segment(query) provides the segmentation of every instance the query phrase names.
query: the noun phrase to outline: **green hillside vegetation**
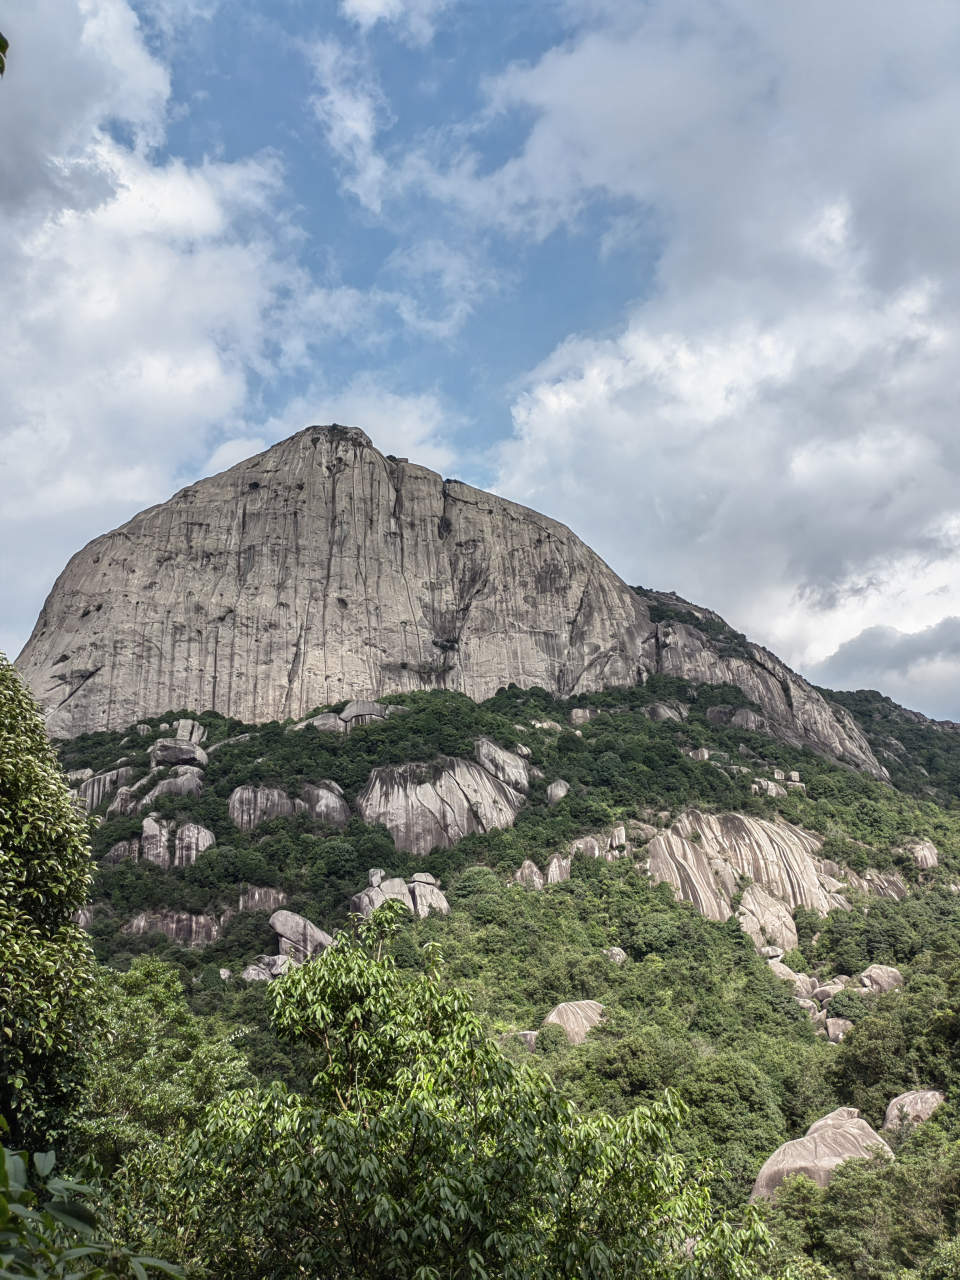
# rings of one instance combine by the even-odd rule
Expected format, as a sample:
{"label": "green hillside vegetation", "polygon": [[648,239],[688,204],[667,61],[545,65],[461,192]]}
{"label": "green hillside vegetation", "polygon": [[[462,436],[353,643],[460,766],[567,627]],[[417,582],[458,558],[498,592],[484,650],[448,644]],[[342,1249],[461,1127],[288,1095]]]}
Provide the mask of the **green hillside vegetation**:
{"label": "green hillside vegetation", "polygon": [[[404,877],[423,869],[439,878],[452,914],[398,919],[384,943],[400,984],[436,983],[437,993],[460,993],[483,1038],[522,1079],[549,1081],[586,1122],[625,1124],[669,1104],[670,1148],[692,1169],[709,1169],[709,1203],[741,1222],[757,1171],[772,1151],[838,1105],[855,1105],[876,1128],[891,1097],[913,1087],[941,1087],[951,1100],[917,1132],[893,1134],[896,1163],[850,1162],[825,1192],[797,1179],[762,1213],[777,1240],[771,1273],[853,1277],[958,1276],[960,1116],[953,1106],[960,1013],[960,770],[954,779],[948,745],[929,788],[904,786],[885,756],[894,785],[773,739],[708,721],[709,708],[750,706],[740,689],[652,677],[644,686],[559,701],[543,690],[502,689],[483,705],[448,691],[394,696],[406,712],[340,735],[175,710],[148,720],[152,732],[95,733],[57,744],[64,769],[104,770],[122,760],[142,780],[159,726],[186,715],[205,724],[210,754],[201,795],[157,801],[161,816],[208,826],[218,841],[186,869],[100,859],[118,841],[139,833],[142,817],[106,818],[109,796],[94,815],[91,944],[101,968],[90,1004],[107,1038],[86,1055],[87,1080],[62,1149],[74,1168],[100,1179],[113,1228],[132,1246],[194,1266],[206,1245],[158,1208],[156,1187],[171,1197],[170,1168],[203,1199],[190,1164],[211,1103],[244,1086],[262,1125],[273,1107],[312,1106],[319,1060],[309,1037],[278,1030],[276,1000],[285,983],[245,983],[237,976],[257,955],[278,950],[267,912],[236,911],[248,885],[283,889],[289,907],[331,933],[349,927],[349,902],[374,866]],[[574,857],[570,880],[538,891],[507,883],[525,858],[542,868],[576,838],[631,819],[664,828],[689,807],[795,823],[826,838],[824,853],[842,866],[896,872],[911,888],[904,901],[853,898],[853,911],[795,912],[800,947],[786,961],[805,972],[856,974],[871,963],[895,964],[906,976],[904,990],[880,997],[844,992],[830,1008],[855,1024],[841,1046],[828,1045],[734,920],[711,923],[632,863]],[[240,832],[228,817],[228,796],[239,785],[275,787],[296,798],[304,784],[334,779],[352,803],[376,766],[471,755],[481,734],[510,750],[522,742],[540,773],[513,829],[472,836],[421,859],[396,850],[388,831],[353,818],[344,831],[328,830],[304,814]],[[220,939],[204,948],[184,948],[158,932],[133,936],[125,927],[141,911],[229,912]],[[554,1004],[579,998],[601,1001],[606,1017],[581,1046],[570,1046],[559,1027],[543,1030],[531,1055],[514,1033],[538,1027]],[[954,735],[905,719],[897,732],[912,760]],[[778,798],[750,794],[753,777],[772,778],[774,769],[798,771],[807,789]],[[293,1275],[288,1261],[260,1271],[242,1248],[212,1274]],[[877,744],[872,695],[837,695]],[[921,874],[904,845],[921,837],[936,843],[941,865]],[[658,595],[662,615],[707,630],[711,622]],[[684,719],[652,721],[643,711],[655,702],[671,705]],[[546,788],[561,777],[572,789],[556,807],[547,805]],[[599,711],[577,734],[569,726],[574,707]],[[619,967],[602,953],[614,945],[628,956]],[[208,1171],[225,1156],[205,1146]],[[702,746],[712,751],[708,762],[684,754]],[[735,651],[744,637],[714,636]]]}

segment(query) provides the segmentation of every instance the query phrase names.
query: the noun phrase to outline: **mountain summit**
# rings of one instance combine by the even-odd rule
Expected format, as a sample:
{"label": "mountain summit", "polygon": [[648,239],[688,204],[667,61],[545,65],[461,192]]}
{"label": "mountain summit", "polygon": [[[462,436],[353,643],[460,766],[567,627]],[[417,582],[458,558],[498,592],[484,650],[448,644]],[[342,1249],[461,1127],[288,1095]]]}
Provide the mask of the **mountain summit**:
{"label": "mountain summit", "polygon": [[335,425],[309,428],[222,473],[189,486],[78,551],[57,580],[16,665],[47,712],[48,730],[57,737],[115,728],[171,708],[210,709],[247,721],[303,717],[315,707],[416,689],[447,688],[482,701],[504,685],[542,686],[561,697],[642,683],[653,672],[742,689],[757,710],[732,710],[754,727],[880,775],[883,771],[854,721],[766,651],[748,643],[714,614],[663,593],[634,591],[564,525],[514,503],[378,451],[361,430]]}

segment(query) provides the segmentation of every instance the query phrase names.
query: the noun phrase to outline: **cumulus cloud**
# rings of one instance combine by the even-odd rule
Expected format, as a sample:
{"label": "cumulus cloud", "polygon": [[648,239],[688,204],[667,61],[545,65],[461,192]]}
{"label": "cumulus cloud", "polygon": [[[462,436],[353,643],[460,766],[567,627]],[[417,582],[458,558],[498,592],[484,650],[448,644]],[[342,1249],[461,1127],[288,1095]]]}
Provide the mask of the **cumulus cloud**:
{"label": "cumulus cloud", "polygon": [[340,9],[344,16],[356,23],[364,32],[381,22],[394,26],[414,44],[426,44],[433,37],[438,16],[453,5],[454,0],[342,0]]}

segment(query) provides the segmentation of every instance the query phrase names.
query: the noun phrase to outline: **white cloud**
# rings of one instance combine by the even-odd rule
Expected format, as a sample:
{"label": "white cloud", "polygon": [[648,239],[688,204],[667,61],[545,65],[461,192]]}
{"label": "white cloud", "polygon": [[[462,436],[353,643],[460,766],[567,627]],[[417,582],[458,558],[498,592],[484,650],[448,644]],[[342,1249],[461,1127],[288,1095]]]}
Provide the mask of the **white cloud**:
{"label": "white cloud", "polygon": [[438,15],[453,4],[455,0],[342,0],[340,9],[344,16],[356,23],[364,31],[368,31],[379,22],[388,23],[398,28],[412,43],[423,45],[433,38]]}
{"label": "white cloud", "polygon": [[320,91],[312,100],[314,111],[325,132],[328,144],[341,163],[341,178],[344,188],[349,191],[373,214],[381,212],[389,170],[387,163],[377,150],[377,134],[391,122],[386,101],[376,82],[355,53],[344,49],[337,40],[330,38],[316,41],[306,48]]}

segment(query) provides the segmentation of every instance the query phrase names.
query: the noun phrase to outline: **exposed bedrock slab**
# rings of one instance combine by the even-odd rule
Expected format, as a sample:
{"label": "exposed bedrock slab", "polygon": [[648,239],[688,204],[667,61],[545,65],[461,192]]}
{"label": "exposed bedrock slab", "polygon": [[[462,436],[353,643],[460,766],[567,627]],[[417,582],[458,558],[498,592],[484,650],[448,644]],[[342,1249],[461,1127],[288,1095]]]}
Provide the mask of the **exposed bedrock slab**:
{"label": "exposed bedrock slab", "polygon": [[295,963],[300,963],[325,949],[333,944],[333,938],[304,917],[285,908],[275,912],[270,918],[270,924],[280,939],[280,953],[289,957]]}
{"label": "exposed bedrock slab", "polygon": [[754,882],[746,889],[738,912],[742,924],[760,948],[768,941],[786,951],[798,945],[791,912],[800,904],[825,916],[833,908],[850,910],[850,901],[844,894],[848,888],[881,896],[904,897],[908,888],[898,877],[867,871],[862,877],[845,869],[846,886],[828,871],[841,874],[840,869],[820,858],[821,838],[794,826],[738,814],[705,814],[692,809],[680,815],[671,828],[656,835],[646,847],[649,874],[654,883],[669,882],[680,899],[690,901],[703,916],[722,922],[733,913],[731,901],[744,879]]}
{"label": "exposed bedrock slab", "polygon": [[918,1125],[931,1117],[932,1113],[945,1101],[945,1095],[937,1090],[913,1090],[899,1095],[890,1102],[886,1109],[883,1130],[897,1129],[902,1124]]}
{"label": "exposed bedrock slab", "polygon": [[[17,666],[48,714],[49,731],[57,737],[126,726],[172,706],[209,709],[250,722],[305,717],[313,707],[433,687],[459,690],[480,701],[505,684],[540,685],[562,696],[631,685],[658,671],[693,681],[738,684],[760,708],[769,732],[882,773],[854,720],[756,645],[746,657],[724,657],[706,634],[693,626],[651,620],[648,600],[634,592],[569,529],[548,517],[415,465],[382,456],[361,430],[334,426],[309,428],[221,474],[200,481],[90,543],[72,558],[53,587]],[[679,601],[706,619],[717,616]]]}
{"label": "exposed bedrock slab", "polygon": [[182,912],[160,911],[155,913],[140,913],[124,928],[124,932],[137,936],[157,931],[164,933],[171,941],[176,941],[188,946],[203,946],[218,939],[220,932],[219,924],[212,916]]}
{"label": "exposed bedrock slab", "polygon": [[548,1013],[544,1020],[543,1026],[554,1023],[563,1027],[570,1044],[580,1044],[584,1042],[589,1031],[600,1023],[603,1013],[603,1007],[599,1002],[592,1000],[581,1000],[561,1003]]}
{"label": "exposed bedrock slab", "polygon": [[802,1173],[821,1187],[826,1187],[840,1164],[851,1158],[868,1158],[878,1152],[893,1160],[893,1153],[884,1141],[859,1114],[858,1109],[841,1107],[811,1125],[805,1137],[783,1144],[763,1165],[757,1177],[750,1201],[762,1198],[771,1198],[785,1178]]}
{"label": "exposed bedrock slab", "polygon": [[[444,756],[429,764],[411,764],[374,768],[355,805],[366,823],[383,823],[390,831],[398,849],[425,856],[434,846],[451,847],[467,834],[512,826],[523,803],[527,785],[527,764],[522,758],[504,750],[483,738],[477,742],[477,761]],[[509,776],[518,784],[516,788],[503,780]]]}

